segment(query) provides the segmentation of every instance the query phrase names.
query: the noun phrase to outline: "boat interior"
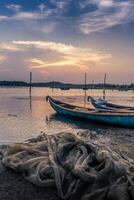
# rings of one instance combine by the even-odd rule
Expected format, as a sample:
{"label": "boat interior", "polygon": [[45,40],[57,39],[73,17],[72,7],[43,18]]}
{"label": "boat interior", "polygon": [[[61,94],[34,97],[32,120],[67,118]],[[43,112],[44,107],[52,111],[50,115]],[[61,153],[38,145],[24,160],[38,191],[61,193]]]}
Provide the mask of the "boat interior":
{"label": "boat interior", "polygon": [[129,110],[125,109],[121,109],[121,110],[119,109],[115,110],[95,109],[84,107],[77,106],[73,105],[60,101],[53,99],[51,99],[53,102],[64,108],[70,109],[76,111],[86,112],[95,113],[105,113],[109,114],[107,113],[122,114],[133,114],[134,116],[134,111]]}

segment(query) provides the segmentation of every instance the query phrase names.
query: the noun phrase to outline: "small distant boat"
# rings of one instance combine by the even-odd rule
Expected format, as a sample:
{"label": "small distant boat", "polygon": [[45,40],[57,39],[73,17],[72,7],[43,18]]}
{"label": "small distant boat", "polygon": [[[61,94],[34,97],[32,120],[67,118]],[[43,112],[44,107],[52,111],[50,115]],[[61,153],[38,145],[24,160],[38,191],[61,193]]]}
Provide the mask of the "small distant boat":
{"label": "small distant boat", "polygon": [[115,109],[124,110],[130,110],[134,111],[134,107],[124,106],[125,105],[120,105],[109,103],[105,100],[100,98],[98,99],[94,99],[94,98],[90,96],[86,99],[90,102],[91,102],[91,103],[96,109],[109,110],[117,110]]}
{"label": "small distant boat", "polygon": [[64,90],[70,90],[70,88],[68,87],[62,87],[59,89]]}
{"label": "small distant boat", "polygon": [[49,96],[47,96],[46,99],[50,104],[53,109],[59,114],[69,117],[72,117],[77,118],[91,122],[93,121],[94,122],[103,123],[103,124],[119,126],[124,127],[134,128],[134,112],[132,111],[120,111],[116,112],[116,111],[99,110],[87,108],[77,106],[68,104],[64,102],[57,100]]}

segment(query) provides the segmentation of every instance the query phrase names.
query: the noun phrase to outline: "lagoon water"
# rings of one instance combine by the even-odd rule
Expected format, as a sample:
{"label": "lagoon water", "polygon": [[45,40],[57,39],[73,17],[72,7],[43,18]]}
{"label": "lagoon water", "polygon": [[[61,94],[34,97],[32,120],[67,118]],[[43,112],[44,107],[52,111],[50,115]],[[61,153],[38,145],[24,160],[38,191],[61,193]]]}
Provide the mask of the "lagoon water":
{"label": "lagoon water", "polygon": [[[70,119],[57,115],[47,102],[45,100],[45,95],[51,95],[70,103],[79,105],[83,105],[83,98],[84,90],[70,90],[64,91],[57,89],[52,90],[47,88],[32,88],[32,96],[30,100],[29,95],[29,89],[24,87],[20,88],[11,88],[1,87],[0,90],[0,144],[25,141],[30,138],[35,137],[43,132],[50,134],[54,134],[62,131],[75,132],[75,133],[81,130],[88,130],[97,134],[98,138],[106,141],[106,145],[109,145],[109,142],[117,140],[125,145],[130,147],[129,151],[134,151],[134,130],[125,128],[113,127],[79,121]],[[134,105],[134,91],[112,91],[108,90],[110,91],[106,91],[106,98],[110,101],[116,103],[128,105]],[[99,97],[102,96],[102,90],[88,90],[86,95],[91,95],[95,97]],[[91,106],[88,103],[87,106]]]}

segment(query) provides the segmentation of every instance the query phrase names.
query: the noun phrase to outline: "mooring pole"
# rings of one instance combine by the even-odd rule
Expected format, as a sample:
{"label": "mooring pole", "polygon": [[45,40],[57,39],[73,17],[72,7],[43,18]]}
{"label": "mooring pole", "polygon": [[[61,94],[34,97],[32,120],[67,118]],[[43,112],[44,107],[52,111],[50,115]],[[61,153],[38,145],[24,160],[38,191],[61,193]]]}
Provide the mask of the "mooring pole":
{"label": "mooring pole", "polygon": [[32,91],[32,72],[30,72],[30,76],[29,85],[29,92],[30,106],[30,111],[32,111],[32,95],[31,97]]}
{"label": "mooring pole", "polygon": [[30,76],[29,89],[29,93],[31,97],[31,95],[32,83],[32,72],[30,72]]}
{"label": "mooring pole", "polygon": [[105,89],[106,85],[106,74],[105,72],[104,79],[103,92],[103,98],[105,101],[106,97],[106,90],[105,92],[106,88]]}
{"label": "mooring pole", "polygon": [[92,91],[94,84],[94,80],[92,80],[91,88],[91,92]]}
{"label": "mooring pole", "polygon": [[87,94],[86,89],[87,91],[87,74],[85,72],[85,81],[84,85],[85,83],[84,88],[84,107],[86,107]]}
{"label": "mooring pole", "polygon": [[54,80],[52,83],[52,93],[54,90]]}

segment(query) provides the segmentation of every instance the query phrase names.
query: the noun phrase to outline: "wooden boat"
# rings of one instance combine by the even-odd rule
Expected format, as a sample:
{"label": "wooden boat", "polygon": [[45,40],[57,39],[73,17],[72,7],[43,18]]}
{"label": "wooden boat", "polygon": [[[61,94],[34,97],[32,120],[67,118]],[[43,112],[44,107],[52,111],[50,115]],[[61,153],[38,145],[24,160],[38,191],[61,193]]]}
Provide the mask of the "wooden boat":
{"label": "wooden boat", "polygon": [[49,96],[47,96],[46,100],[49,101],[49,102],[51,106],[56,112],[65,116],[78,118],[81,119],[85,120],[90,121],[107,124],[108,125],[112,125],[125,127],[134,128],[134,112],[132,111],[117,111],[119,112],[113,111],[99,110],[87,108],[79,107],[80,106],[71,105],[61,101],[55,99]]}
{"label": "wooden boat", "polygon": [[62,87],[59,89],[64,90],[70,90],[70,88],[68,87]]}
{"label": "wooden boat", "polygon": [[90,102],[91,102],[91,103],[94,107],[94,108],[98,109],[109,110],[117,110],[115,109],[124,110],[130,110],[134,111],[134,107],[132,107],[120,105],[109,103],[106,101],[102,99],[94,99],[94,98],[90,96],[86,99]]}

